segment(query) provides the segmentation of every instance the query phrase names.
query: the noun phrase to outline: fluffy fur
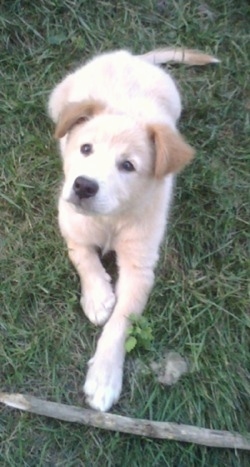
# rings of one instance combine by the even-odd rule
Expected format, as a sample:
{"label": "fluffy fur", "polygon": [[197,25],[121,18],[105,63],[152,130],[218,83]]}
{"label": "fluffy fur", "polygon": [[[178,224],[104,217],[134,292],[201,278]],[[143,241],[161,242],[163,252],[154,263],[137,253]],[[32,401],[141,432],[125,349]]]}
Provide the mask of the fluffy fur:
{"label": "fluffy fur", "polygon": [[[171,60],[195,64],[203,64],[215,62],[214,58],[196,51],[186,51],[171,49],[163,49],[140,56],[134,56],[126,51],[118,51],[98,56],[69,75],[54,88],[49,100],[49,113],[56,125],[55,134],[59,141],[64,173],[64,181],[59,200],[59,223],[61,232],[67,244],[70,259],[79,273],[82,288],[81,305],[87,317],[96,325],[105,324],[94,355],[90,361],[84,388],[88,403],[95,409],[106,411],[118,400],[122,387],[123,366],[125,354],[124,347],[130,314],[141,314],[146,303],[154,280],[154,268],[158,258],[159,245],[163,237],[174,184],[174,175],[193,159],[194,151],[185,141],[176,128],[181,111],[180,95],[171,76],[156,65]],[[98,249],[104,253],[112,249],[116,252],[119,277],[113,290],[109,276],[101,264]]]}

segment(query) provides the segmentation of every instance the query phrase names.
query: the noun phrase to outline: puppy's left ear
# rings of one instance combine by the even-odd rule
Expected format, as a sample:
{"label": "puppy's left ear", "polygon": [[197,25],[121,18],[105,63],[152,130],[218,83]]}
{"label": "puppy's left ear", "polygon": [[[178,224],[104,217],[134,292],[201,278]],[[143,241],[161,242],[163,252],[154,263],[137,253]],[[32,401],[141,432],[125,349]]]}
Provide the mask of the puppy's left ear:
{"label": "puppy's left ear", "polygon": [[161,178],[171,173],[176,173],[182,170],[186,165],[190,163],[194,156],[195,150],[188,144],[177,130],[175,131],[167,125],[161,124],[153,124],[148,126],[148,130],[150,138],[153,143],[153,148],[155,160],[154,163],[154,174],[157,178]]}
{"label": "puppy's left ear", "polygon": [[87,121],[104,110],[105,106],[101,101],[93,100],[86,100],[78,102],[72,102],[64,106],[59,116],[54,135],[56,139],[62,138],[64,136],[76,125]]}

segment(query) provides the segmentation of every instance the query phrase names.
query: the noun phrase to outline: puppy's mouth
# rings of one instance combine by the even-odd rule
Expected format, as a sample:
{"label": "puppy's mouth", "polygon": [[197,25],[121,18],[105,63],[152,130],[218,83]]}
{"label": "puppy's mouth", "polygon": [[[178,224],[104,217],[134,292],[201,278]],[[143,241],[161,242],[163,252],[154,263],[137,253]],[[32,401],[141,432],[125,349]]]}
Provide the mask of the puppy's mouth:
{"label": "puppy's mouth", "polygon": [[73,192],[69,197],[65,199],[65,201],[72,205],[75,211],[79,213],[85,214],[89,213],[87,214],[95,213],[94,205],[94,201],[93,198],[89,198],[81,199],[76,195]]}
{"label": "puppy's mouth", "polygon": [[63,199],[71,205],[76,213],[88,216],[108,216],[111,214],[117,214],[117,210],[113,209],[112,211],[110,208],[104,201],[102,202],[99,198],[98,201],[95,197],[83,199],[79,199],[73,192],[69,197]]}

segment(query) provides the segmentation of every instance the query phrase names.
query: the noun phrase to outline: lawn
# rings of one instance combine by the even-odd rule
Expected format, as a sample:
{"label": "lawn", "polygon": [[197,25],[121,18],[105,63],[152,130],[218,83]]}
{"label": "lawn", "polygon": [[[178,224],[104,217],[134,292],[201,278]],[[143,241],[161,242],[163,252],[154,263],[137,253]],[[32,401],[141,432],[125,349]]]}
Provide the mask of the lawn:
{"label": "lawn", "polygon": [[[2,221],[0,227],[0,256],[1,262],[0,301],[0,391],[28,393],[55,401],[85,406],[81,389],[88,359],[93,353],[100,330],[87,321],[79,305],[79,280],[67,257],[66,248],[58,232],[56,216],[57,195],[61,179],[61,165],[53,135],[53,127],[46,114],[46,103],[49,92],[65,73],[93,54],[116,48],[128,48],[140,53],[164,45],[185,46],[199,48],[220,57],[222,64],[201,68],[180,66],[170,66],[182,92],[184,109],[179,128],[197,150],[196,159],[178,178],[168,237],[163,243],[154,287],[145,312],[153,337],[149,350],[139,347],[127,357],[122,397],[112,412],[130,416],[184,423],[209,428],[237,431],[243,434],[250,431],[250,320],[248,296],[249,266],[249,124],[250,94],[248,89],[250,58],[250,8],[247,0],[236,2],[232,0],[184,1],[130,0],[126,1],[54,0],[2,2],[0,9],[1,41],[1,135],[0,206]],[[191,466],[249,466],[249,456],[246,452],[140,438],[51,420],[0,406],[0,465],[5,467],[152,466],[182,467]],[[189,372],[172,387],[163,387],[148,368],[150,361],[160,359],[166,350],[178,352],[189,361]]]}

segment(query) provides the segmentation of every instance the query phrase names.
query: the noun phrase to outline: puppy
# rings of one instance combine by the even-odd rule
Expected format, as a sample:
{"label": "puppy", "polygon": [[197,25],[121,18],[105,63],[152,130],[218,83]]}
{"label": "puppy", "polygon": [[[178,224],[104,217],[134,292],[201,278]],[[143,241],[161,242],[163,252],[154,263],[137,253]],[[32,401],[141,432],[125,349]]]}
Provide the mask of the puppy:
{"label": "puppy", "polygon": [[[181,113],[181,99],[175,83],[169,74],[157,66],[170,60],[196,65],[217,62],[215,58],[193,50],[161,49],[137,57],[126,51],[116,51],[98,56],[69,75],[55,87],[49,98],[49,115],[55,123],[55,136],[59,141],[63,164],[64,180],[59,200],[59,224],[62,235],[67,243],[69,256],[79,274],[81,283],[81,305],[88,319],[97,326],[105,324],[94,355],[89,364],[84,390],[89,405],[97,410],[106,411],[117,401],[121,393],[125,352],[124,348],[130,314],[142,314],[154,281],[154,270],[158,257],[160,244],[163,237],[174,185],[174,176],[192,160],[194,151],[178,132],[176,125]],[[119,276],[114,290],[109,276],[102,265],[98,253],[101,249],[102,254],[114,249],[116,253]]]}

